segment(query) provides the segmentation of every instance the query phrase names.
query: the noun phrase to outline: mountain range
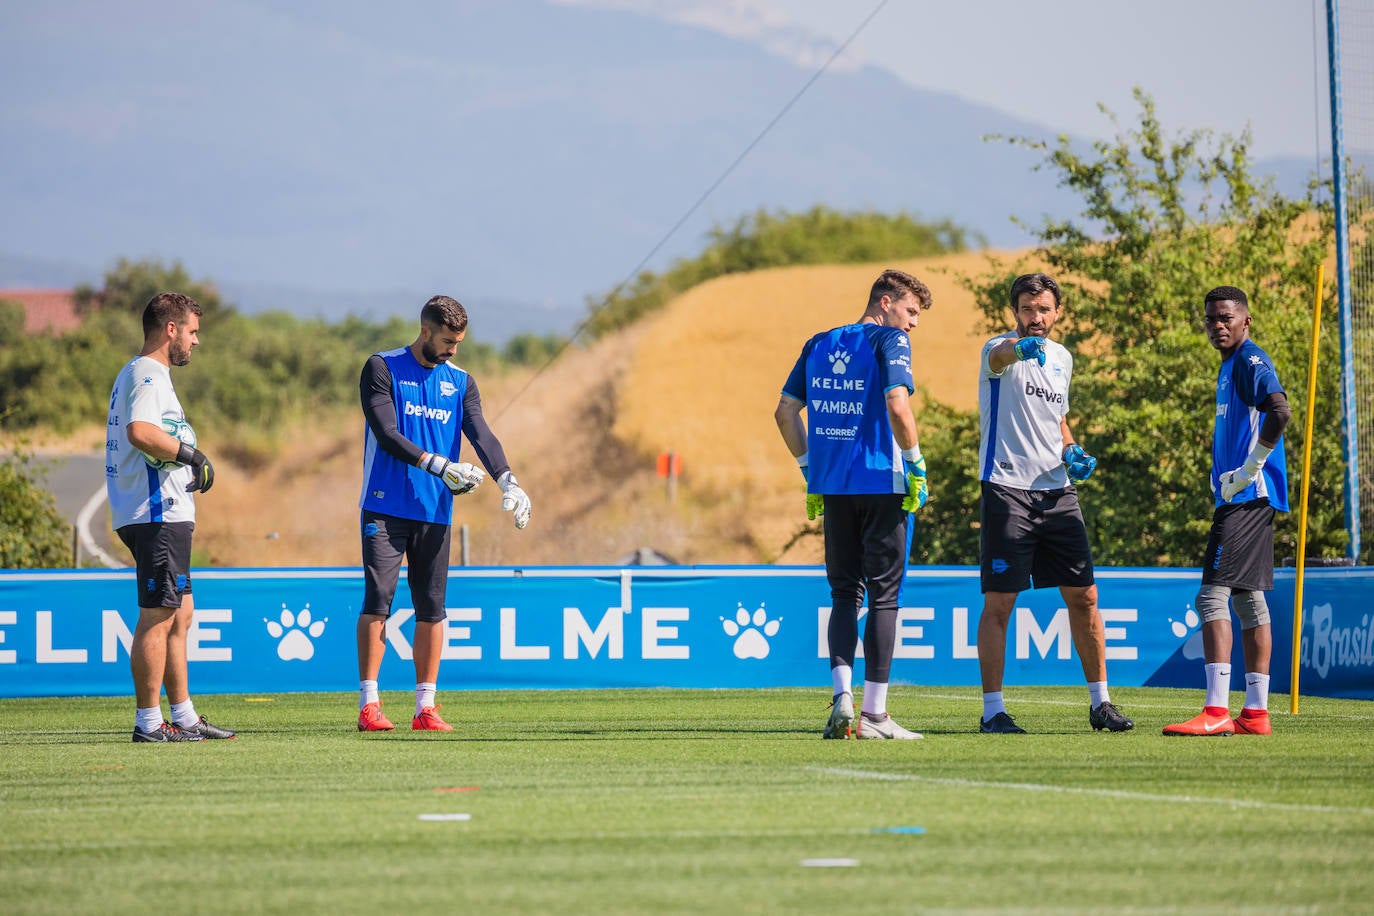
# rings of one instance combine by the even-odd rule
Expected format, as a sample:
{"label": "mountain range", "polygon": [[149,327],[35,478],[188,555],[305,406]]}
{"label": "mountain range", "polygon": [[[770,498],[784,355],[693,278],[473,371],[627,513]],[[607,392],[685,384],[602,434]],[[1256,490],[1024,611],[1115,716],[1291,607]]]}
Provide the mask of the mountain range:
{"label": "mountain range", "polygon": [[[180,260],[194,277],[214,280],[229,301],[249,312],[277,309],[320,316],[414,314],[427,296],[444,291],[470,304],[477,339],[499,342],[517,331],[566,332],[585,315],[586,303],[634,275],[700,252],[710,226],[731,223],[754,210],[867,209],[954,220],[1000,247],[1023,245],[1029,238],[1012,220],[1075,213],[1077,204],[1026,150],[982,139],[988,133],[1054,139],[1056,129],[950,95],[918,90],[877,68],[808,70],[748,42],[627,12],[512,0],[379,7],[369,2],[114,4],[78,0],[58,5],[11,5],[0,17],[0,132],[7,138],[0,168],[0,287],[95,284],[118,257]],[[1258,165],[1295,193],[1315,164],[1275,159]]]}

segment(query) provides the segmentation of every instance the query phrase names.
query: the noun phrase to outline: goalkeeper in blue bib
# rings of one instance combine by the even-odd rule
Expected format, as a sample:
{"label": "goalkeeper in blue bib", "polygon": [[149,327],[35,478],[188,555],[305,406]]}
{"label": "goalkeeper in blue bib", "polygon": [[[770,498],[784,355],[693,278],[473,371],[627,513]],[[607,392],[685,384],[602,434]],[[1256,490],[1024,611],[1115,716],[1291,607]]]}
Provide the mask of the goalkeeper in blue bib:
{"label": "goalkeeper in blue bib", "polygon": [[[807,342],[782,389],[774,420],[807,482],[807,517],[823,517],[826,568],[833,601],[827,633],[834,695],[824,738],[918,739],[923,737],[898,725],[887,713],[887,689],[895,643],[899,597],[910,549],[910,514],[927,502],[926,469],[909,400],[914,391],[909,333],[916,327],[920,311],[931,307],[932,296],[925,284],[905,271],[886,270],[875,282],[860,320],[816,335]],[[858,616],[866,594],[869,611],[864,633],[865,677],[860,717],[854,718],[852,675],[858,640]]]}
{"label": "goalkeeper in blue bib", "polygon": [[[531,501],[516,480],[501,444],[486,422],[475,378],[451,362],[468,328],[468,316],[462,304],[449,296],[434,296],[421,310],[419,335],[411,345],[373,354],[360,375],[360,401],[366,425],[360,520],[365,591],[356,630],[360,683],[358,731],[391,731],[395,726],[381,710],[378,678],[386,646],[385,633],[404,558],[416,623],[413,648],[416,698],[412,730],[451,731],[435,700],[440,663],[445,643],[446,595],[454,498],[473,491],[490,473],[502,491],[502,509],[510,511],[516,528],[524,529],[531,518]],[[467,439],[481,467],[459,459],[463,439]]]}
{"label": "goalkeeper in blue bib", "polygon": [[1016,328],[987,341],[981,352],[979,381],[981,513],[980,540],[980,574],[984,603],[976,635],[983,694],[980,733],[1025,734],[1006,710],[1002,694],[1008,625],[1019,593],[1029,587],[1058,587],[1068,612],[1070,631],[1090,693],[1089,721],[1094,730],[1127,731],[1135,725],[1110,702],[1105,661],[1105,633],[1098,605],[1091,550],[1075,487],[1091,478],[1097,462],[1076,442],[1067,421],[1073,360],[1069,350],[1048,337],[1061,312],[1061,291],[1056,281],[1043,272],[1016,277],[1008,293]]}

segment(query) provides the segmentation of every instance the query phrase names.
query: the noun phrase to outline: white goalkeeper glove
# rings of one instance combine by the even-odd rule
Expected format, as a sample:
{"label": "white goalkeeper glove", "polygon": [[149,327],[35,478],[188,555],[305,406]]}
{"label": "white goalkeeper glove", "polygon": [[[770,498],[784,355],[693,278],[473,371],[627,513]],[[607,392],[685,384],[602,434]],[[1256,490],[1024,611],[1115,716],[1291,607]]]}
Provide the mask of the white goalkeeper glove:
{"label": "white goalkeeper glove", "polygon": [[455,495],[462,495],[472,491],[485,479],[485,473],[479,468],[467,462],[453,462],[437,454],[430,454],[419,463],[420,468],[440,478]]}
{"label": "white goalkeeper glove", "polygon": [[497,482],[503,492],[502,507],[503,511],[512,511],[515,525],[518,529],[524,529],[529,523],[531,512],[531,502],[528,496],[519,486],[512,472],[508,470],[499,477]]}
{"label": "white goalkeeper glove", "polygon": [[1223,500],[1229,504],[1240,493],[1256,481],[1263,466],[1272,451],[1272,447],[1267,447],[1257,443],[1241,467],[1221,474],[1219,478],[1219,491]]}

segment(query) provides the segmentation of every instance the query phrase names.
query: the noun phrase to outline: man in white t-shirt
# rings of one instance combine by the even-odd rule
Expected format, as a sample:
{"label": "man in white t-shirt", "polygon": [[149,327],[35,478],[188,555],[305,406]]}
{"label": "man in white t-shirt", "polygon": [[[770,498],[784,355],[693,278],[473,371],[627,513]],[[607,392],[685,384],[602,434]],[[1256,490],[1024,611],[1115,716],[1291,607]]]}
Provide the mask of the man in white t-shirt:
{"label": "man in white t-shirt", "polygon": [[1061,292],[1055,280],[1042,272],[1017,277],[1010,288],[1010,303],[1017,327],[986,342],[980,356],[980,373],[981,587],[985,598],[977,638],[984,707],[979,729],[981,733],[1025,734],[1006,711],[1002,695],[1007,629],[1019,593],[1027,588],[1058,587],[1068,610],[1070,630],[1090,692],[1089,721],[1094,730],[1127,731],[1134,726],[1110,701],[1105,664],[1104,628],[1098,606],[1090,547],[1074,485],[1087,481],[1097,463],[1075,441],[1066,419],[1073,360],[1067,348],[1047,338],[1061,310]]}
{"label": "man in white t-shirt", "polygon": [[[129,652],[137,702],[133,742],[166,742],[234,738],[235,732],[213,725],[196,713],[188,686],[187,641],[193,615],[190,558],[195,516],[194,492],[207,492],[214,482],[214,467],[200,450],[170,381],[170,367],[188,365],[192,348],[197,346],[201,306],[184,294],[165,292],[151,298],[142,317],[145,340],[141,354],[126,364],[113,385],[107,422],[106,482],[114,529],[133,555],[137,572],[139,616]],[[164,720],[159,699],[165,686],[172,720]]]}

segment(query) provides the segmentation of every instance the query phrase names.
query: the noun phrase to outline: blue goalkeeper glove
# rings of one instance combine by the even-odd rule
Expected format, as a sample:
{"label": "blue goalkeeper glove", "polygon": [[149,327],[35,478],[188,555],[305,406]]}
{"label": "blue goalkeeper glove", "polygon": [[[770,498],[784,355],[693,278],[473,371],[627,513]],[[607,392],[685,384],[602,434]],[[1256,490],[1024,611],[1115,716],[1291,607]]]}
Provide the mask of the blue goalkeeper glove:
{"label": "blue goalkeeper glove", "polygon": [[924,507],[928,499],[928,489],[926,465],[918,446],[902,452],[906,476],[907,493],[902,502],[903,511],[910,513]]}
{"label": "blue goalkeeper glove", "polygon": [[800,470],[803,476],[805,482],[809,485],[809,451],[796,458]]}
{"label": "blue goalkeeper glove", "polygon": [[1069,476],[1070,482],[1076,485],[1086,482],[1091,476],[1097,464],[1097,459],[1086,454],[1082,447],[1075,443],[1066,447],[1063,453],[1063,461]]}
{"label": "blue goalkeeper glove", "polygon": [[1034,359],[1043,367],[1046,362],[1045,342],[1043,338],[1032,336],[1027,336],[1017,340],[1014,346],[1014,351],[1018,360],[1027,360]]}

